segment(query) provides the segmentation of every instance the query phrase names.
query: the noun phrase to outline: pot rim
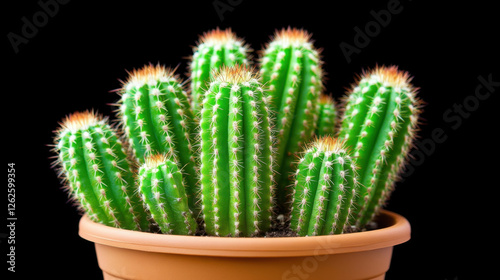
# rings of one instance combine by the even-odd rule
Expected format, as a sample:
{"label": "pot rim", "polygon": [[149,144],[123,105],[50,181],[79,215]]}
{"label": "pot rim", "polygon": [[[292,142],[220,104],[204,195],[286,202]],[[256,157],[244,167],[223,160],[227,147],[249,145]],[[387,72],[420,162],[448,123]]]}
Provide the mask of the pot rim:
{"label": "pot rim", "polygon": [[409,222],[401,215],[382,209],[378,218],[379,224],[387,226],[369,231],[335,235],[300,237],[228,237],[192,236],[158,234],[121,229],[103,225],[92,221],[85,214],[81,219],[79,225],[79,235],[85,239],[100,244],[114,247],[159,253],[223,257],[287,257],[346,253],[373,250],[382,248],[391,247],[409,240],[411,231]]}

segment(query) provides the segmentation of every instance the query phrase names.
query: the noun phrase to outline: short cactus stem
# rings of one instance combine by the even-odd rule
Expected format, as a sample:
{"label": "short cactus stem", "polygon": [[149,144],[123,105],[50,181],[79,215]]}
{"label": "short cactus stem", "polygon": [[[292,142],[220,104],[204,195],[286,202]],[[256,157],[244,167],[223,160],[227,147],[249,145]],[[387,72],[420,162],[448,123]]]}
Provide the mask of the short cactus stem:
{"label": "short cactus stem", "polygon": [[300,161],[296,174],[293,195],[290,228],[295,231],[301,236],[340,234],[349,229],[349,217],[354,208],[353,199],[356,195],[358,187],[356,171],[352,158],[343,142],[329,136],[325,136],[310,144]]}
{"label": "short cactus stem", "polygon": [[416,96],[416,90],[410,83],[411,78],[407,72],[400,71],[396,66],[387,67],[383,66],[364,73],[359,81],[352,87],[347,99],[339,137],[346,140],[346,144],[354,149],[354,156],[359,167],[360,182],[362,189],[356,201],[358,207],[353,217],[359,227],[363,227],[376,215],[387,199],[392,191],[407,157],[417,130],[418,118],[420,113],[421,103]]}
{"label": "short cactus stem", "polygon": [[196,115],[199,113],[201,104],[205,93],[213,76],[214,71],[223,66],[246,65],[249,63],[248,59],[250,50],[243,39],[237,37],[235,33],[230,30],[232,29],[221,30],[218,28],[203,34],[200,38],[197,45],[193,50],[192,60],[190,64],[191,80],[191,96],[192,108]]}
{"label": "short cactus stem", "polygon": [[138,196],[133,174],[133,166],[129,161],[124,148],[114,128],[109,125],[107,119],[92,112],[77,112],[70,115],[63,121],[55,139],[55,150],[59,155],[58,163],[61,168],[61,174],[64,178],[72,197],[92,220],[107,225],[126,229],[147,231],[149,227],[149,222]]}
{"label": "short cactus stem", "polygon": [[328,135],[335,135],[336,131],[336,127],[337,113],[335,102],[331,96],[325,94],[321,94],[318,105],[318,120],[315,132],[316,136],[320,137]]}
{"label": "short cactus stem", "polygon": [[151,214],[152,218],[157,224],[161,231],[166,234],[185,235],[194,235],[196,232],[196,222],[192,212],[189,207],[181,172],[176,163],[170,160],[164,155],[159,154],[147,157],[144,164],[139,168],[139,189],[144,203]]}
{"label": "short cactus stem", "polygon": [[[301,151],[302,147],[312,139],[318,119],[317,112],[317,107],[318,98],[322,89],[322,77],[321,62],[318,51],[313,47],[310,34],[303,30],[288,28],[277,32],[264,51],[261,60],[261,68],[262,82],[268,87],[271,100],[271,109],[275,114],[275,122],[277,153],[276,162],[279,167],[276,177],[278,183],[277,194],[278,205],[283,208],[290,207],[289,202],[291,198],[289,186],[292,182],[293,173],[296,169],[296,154]],[[284,209],[278,209],[283,213],[289,212]]]}
{"label": "short cactus stem", "polygon": [[149,64],[138,70],[134,70],[124,84],[121,93],[119,115],[126,135],[135,155],[140,163],[144,163],[144,159],[149,156],[160,153],[169,153],[187,176],[184,176],[190,207],[196,213],[200,212],[196,209],[197,196],[197,178],[195,170],[195,158],[193,145],[194,129],[194,120],[187,94],[182,84],[175,75],[173,70],[168,69],[160,65],[153,65]]}
{"label": "short cactus stem", "polygon": [[261,234],[270,228],[273,199],[273,142],[267,96],[253,71],[244,66],[222,67],[215,75],[205,96],[201,113],[200,125],[201,155],[201,176],[202,210],[205,223],[205,229],[208,234],[219,236],[251,236]]}

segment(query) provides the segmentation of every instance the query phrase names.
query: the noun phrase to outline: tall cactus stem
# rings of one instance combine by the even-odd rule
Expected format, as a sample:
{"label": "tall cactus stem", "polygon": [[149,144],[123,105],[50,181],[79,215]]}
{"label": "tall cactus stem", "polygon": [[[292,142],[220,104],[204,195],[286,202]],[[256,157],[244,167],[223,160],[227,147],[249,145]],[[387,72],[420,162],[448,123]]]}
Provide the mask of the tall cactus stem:
{"label": "tall cactus stem", "polygon": [[293,173],[296,169],[295,155],[301,151],[303,145],[309,142],[314,135],[317,121],[317,107],[318,98],[322,89],[322,77],[321,62],[318,50],[313,47],[310,34],[303,30],[288,28],[276,32],[273,39],[264,50],[261,60],[261,69],[262,81],[269,89],[269,94],[271,98],[271,111],[275,113],[277,137],[277,149],[276,162],[279,167],[276,177],[278,183],[277,192],[278,205],[286,209],[277,209],[283,213],[288,212],[289,205]]}
{"label": "tall cactus stem", "polygon": [[145,158],[152,155],[166,153],[171,154],[179,167],[185,175],[184,178],[190,207],[196,215],[200,212],[196,204],[198,200],[198,182],[193,145],[194,141],[194,119],[186,91],[176,75],[174,74],[175,70],[168,69],[163,66],[149,64],[140,69],[131,72],[127,81],[123,84],[118,113],[126,135],[132,149],[139,162],[144,163]]}
{"label": "tall cactus stem", "polygon": [[201,159],[201,176],[202,208],[206,232],[211,235],[224,236],[251,236],[260,234],[268,230],[271,222],[273,201],[273,139],[269,113],[268,98],[252,69],[240,65],[232,67],[223,67],[215,74],[204,99],[200,123]]}
{"label": "tall cactus stem", "polygon": [[386,201],[392,191],[407,158],[418,127],[418,120],[421,109],[421,101],[416,97],[417,89],[410,84],[411,78],[407,72],[401,71],[395,66],[378,66],[374,69],[365,72],[358,82],[354,84],[347,97],[339,137],[346,140],[346,144],[354,149],[354,156],[359,167],[360,181],[362,188],[356,202],[358,206],[357,210],[353,217],[359,227],[363,227],[375,216]]}
{"label": "tall cactus stem", "polygon": [[181,235],[195,235],[197,224],[192,212],[189,207],[181,172],[176,163],[168,159],[166,155],[159,154],[149,156],[139,170],[139,187],[143,200],[153,219],[163,233]]}
{"label": "tall cactus stem", "polygon": [[300,161],[296,174],[296,178],[294,186],[290,228],[295,231],[301,236],[339,234],[349,230],[349,218],[354,208],[353,201],[358,188],[356,169],[351,156],[344,143],[330,136],[325,136],[310,144]]}
{"label": "tall cactus stem", "polygon": [[149,227],[148,220],[137,193],[134,179],[133,166],[127,157],[126,152],[117,134],[116,130],[109,125],[107,119],[91,111],[73,113],[64,119],[55,139],[55,151],[59,154],[58,163],[61,168],[61,175],[65,180],[71,195],[88,216],[94,221],[107,225],[126,229],[147,231]]}

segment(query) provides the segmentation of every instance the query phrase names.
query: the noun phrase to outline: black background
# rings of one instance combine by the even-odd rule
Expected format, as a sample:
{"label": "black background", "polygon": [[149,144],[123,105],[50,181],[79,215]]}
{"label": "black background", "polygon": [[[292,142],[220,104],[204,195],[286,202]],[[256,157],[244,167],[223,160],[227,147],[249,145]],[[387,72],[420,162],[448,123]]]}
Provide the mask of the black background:
{"label": "black background", "polygon": [[[405,216],[412,224],[412,240],[395,248],[391,267],[386,279],[485,279],[497,261],[497,240],[499,185],[493,178],[498,169],[498,94],[500,90],[481,100],[474,96],[479,76],[500,82],[498,9],[479,1],[439,3],[401,0],[399,6],[402,12],[392,15],[387,26],[372,30],[374,35],[348,63],[339,46],[342,42],[355,45],[355,26],[362,30],[375,20],[371,12],[386,9],[389,1],[354,1],[341,5],[315,1],[274,1],[270,3],[246,0],[232,1],[221,0],[217,3],[234,3],[232,9],[217,13],[212,1],[168,1],[103,4],[103,2],[73,1],[59,6],[58,12],[47,20],[16,53],[8,37],[9,32],[21,35],[25,17],[32,22],[34,14],[42,10],[37,1],[10,1],[2,7],[4,52],[2,81],[3,135],[6,161],[16,163],[16,274],[8,273],[9,278],[33,273],[52,279],[101,279],[92,243],[78,237],[79,216],[67,198],[51,165],[50,145],[58,122],[71,112],[93,108],[105,115],[113,116],[112,109],[108,104],[117,101],[117,95],[109,91],[120,87],[119,79],[126,79],[126,70],[140,67],[149,62],[179,67],[178,73],[184,75],[187,71],[187,58],[200,34],[218,26],[222,28],[230,27],[256,50],[260,50],[277,28],[292,26],[306,29],[312,33],[316,48],[322,47],[327,91],[337,98],[343,95],[356,73],[379,64],[395,64],[414,75],[413,84],[420,88],[420,97],[426,102],[419,142],[428,144],[415,154],[411,175],[398,184],[387,208]],[[6,269],[6,239],[1,239],[2,274]],[[7,192],[5,186],[0,214],[5,215],[7,211]],[[442,134],[438,142],[430,140],[436,132]],[[463,106],[463,113],[458,112],[457,106]],[[2,225],[1,234],[8,231]]]}

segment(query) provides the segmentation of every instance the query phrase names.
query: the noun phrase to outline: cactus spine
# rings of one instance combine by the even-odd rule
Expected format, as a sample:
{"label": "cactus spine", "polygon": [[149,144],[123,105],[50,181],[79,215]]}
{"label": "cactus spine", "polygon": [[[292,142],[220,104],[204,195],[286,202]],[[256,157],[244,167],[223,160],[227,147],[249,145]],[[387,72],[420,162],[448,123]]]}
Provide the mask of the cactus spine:
{"label": "cactus spine", "polygon": [[139,170],[139,187],[143,200],[153,219],[158,225],[161,231],[168,234],[191,235],[195,234],[197,225],[192,212],[189,208],[182,176],[181,172],[175,163],[167,158],[167,156],[159,154],[150,156],[145,159],[145,164],[143,164]]}
{"label": "cactus spine", "polygon": [[61,172],[64,176],[71,194],[92,220],[107,225],[126,229],[147,231],[150,226],[136,190],[132,168],[130,163],[115,130],[111,128],[106,119],[92,112],[85,112],[77,112],[69,116],[63,121],[55,139],[55,150],[59,156],[58,162],[61,167]]}
{"label": "cactus spine", "polygon": [[358,187],[356,176],[356,169],[344,143],[328,135],[312,143],[301,159],[296,174],[290,227],[301,236],[339,234],[344,232],[348,227],[349,216],[353,208],[353,199],[356,195]]}
{"label": "cactus spine", "polygon": [[248,58],[249,48],[242,39],[238,38],[230,29],[222,30],[218,28],[203,34],[200,38],[198,44],[193,50],[194,53],[190,64],[191,78],[191,92],[193,112],[198,113],[206,91],[208,87],[207,83],[211,81],[213,72],[223,66],[232,66],[236,64],[243,65],[248,64]]}
{"label": "cactus spine", "polygon": [[[278,184],[277,194],[278,206],[285,208],[289,207],[290,194],[291,190],[287,187],[291,184],[290,176],[296,169],[295,154],[300,151],[303,145],[311,140],[314,135],[317,118],[317,101],[322,88],[322,78],[321,63],[318,52],[313,46],[308,33],[302,30],[288,28],[276,32],[274,38],[268,45],[263,54],[261,61],[261,71],[263,84],[268,85],[271,98],[271,110],[276,113],[277,149],[276,163],[279,167],[276,177]],[[284,213],[288,211],[284,209],[280,209]]]}
{"label": "cactus spine", "polygon": [[318,120],[315,132],[315,135],[318,137],[329,135],[335,135],[336,126],[337,112],[334,100],[331,96],[325,94],[321,94],[318,105]]}
{"label": "cactus spine", "polygon": [[193,114],[189,104],[187,95],[182,85],[178,80],[173,71],[160,65],[155,66],[150,64],[132,72],[123,86],[122,91],[119,114],[127,137],[139,162],[144,163],[145,157],[159,153],[167,153],[172,154],[173,158],[186,175],[184,178],[190,207],[197,215],[198,212],[196,205],[197,197],[197,179],[195,169],[195,161],[192,144],[194,135]]}
{"label": "cactus spine", "polygon": [[346,104],[339,137],[346,139],[348,145],[354,148],[354,156],[359,167],[360,182],[363,187],[357,199],[358,208],[352,218],[357,219],[356,226],[363,227],[376,215],[389,196],[398,178],[398,174],[403,166],[413,141],[417,127],[420,110],[420,102],[416,97],[416,90],[410,83],[411,78],[407,72],[399,71],[396,66],[386,67],[382,66],[364,73],[359,82],[355,84],[349,94]]}
{"label": "cactus spine", "polygon": [[201,113],[200,130],[201,144],[201,178],[202,208],[206,232],[211,235],[224,236],[247,236],[256,235],[268,230],[270,226],[273,201],[273,153],[272,140],[268,103],[268,99],[256,77],[251,70],[244,66],[222,67],[215,75],[205,96]]}

